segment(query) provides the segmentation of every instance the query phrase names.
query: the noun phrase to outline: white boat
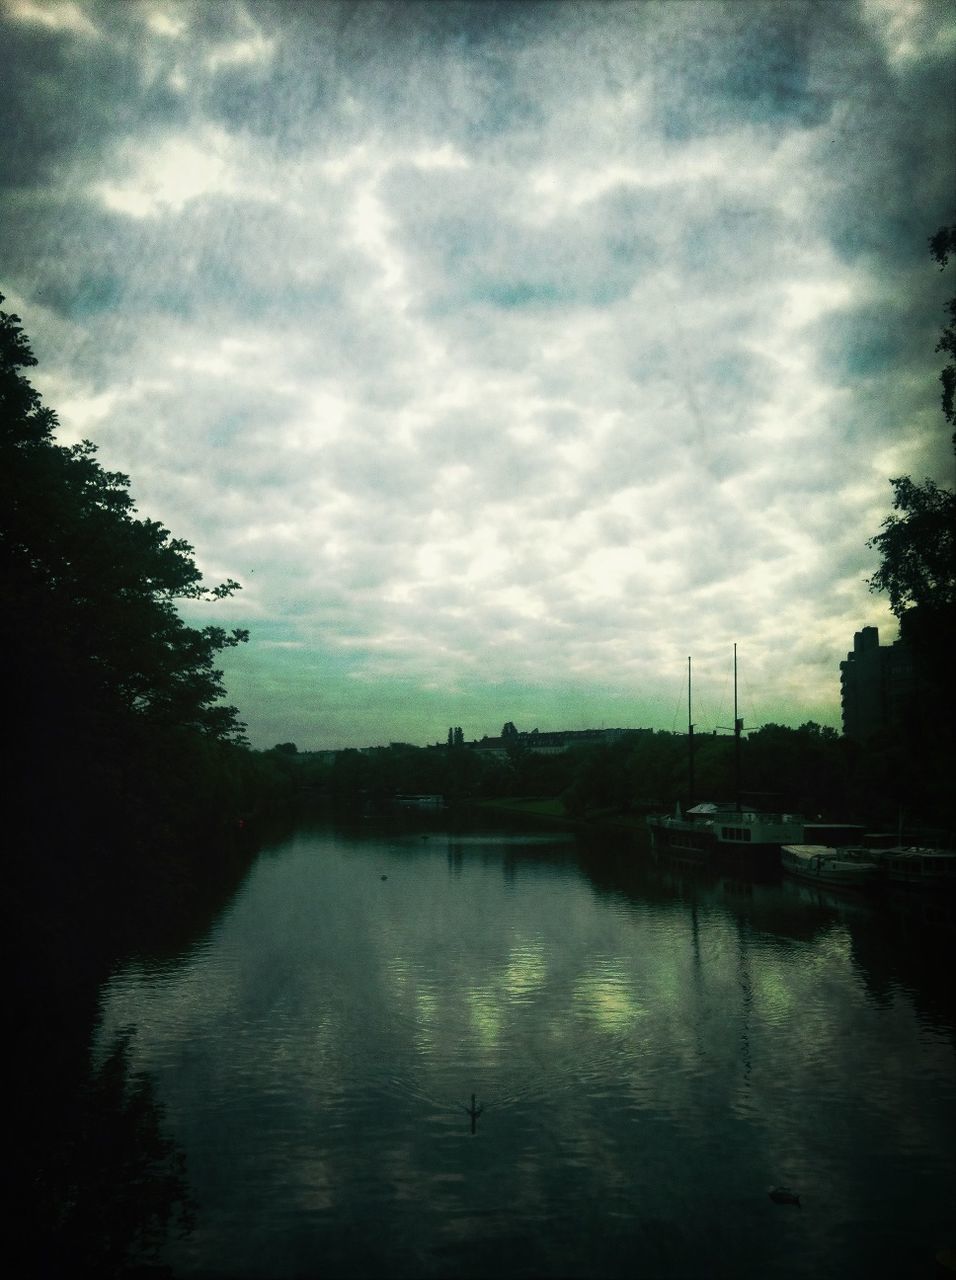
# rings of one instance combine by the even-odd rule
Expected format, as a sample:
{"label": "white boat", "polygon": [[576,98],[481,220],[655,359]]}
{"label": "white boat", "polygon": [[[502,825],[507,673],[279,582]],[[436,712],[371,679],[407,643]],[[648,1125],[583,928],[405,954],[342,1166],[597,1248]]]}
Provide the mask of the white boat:
{"label": "white boat", "polygon": [[879,868],[875,862],[868,862],[843,856],[841,852],[829,846],[805,844],[786,844],[781,847],[781,866],[784,872],[793,876],[827,886],[864,888],[875,883],[879,875]]}
{"label": "white boat", "polygon": [[804,827],[802,818],[795,814],[765,812],[732,804],[701,803],[692,807],[682,816],[678,809],[673,816],[655,816],[648,818],[652,847],[672,854],[705,861],[717,854],[748,852],[757,853],[777,850],[786,842],[798,841],[803,837]]}

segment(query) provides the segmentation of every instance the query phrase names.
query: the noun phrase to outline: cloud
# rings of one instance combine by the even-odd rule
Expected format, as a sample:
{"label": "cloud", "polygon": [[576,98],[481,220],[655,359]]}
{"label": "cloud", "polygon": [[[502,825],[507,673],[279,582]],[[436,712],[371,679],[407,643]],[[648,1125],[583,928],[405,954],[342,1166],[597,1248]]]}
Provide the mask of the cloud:
{"label": "cloud", "polygon": [[4,19],[9,92],[0,114],[0,209],[10,238],[3,289],[21,315],[40,359],[35,381],[60,414],[63,440],[92,435],[106,465],[129,473],[140,509],[190,541],[210,578],[238,577],[245,589],[216,615],[254,630],[250,647],[227,654],[227,682],[258,746],[294,738],[302,747],[433,737],[452,721],[479,735],[526,714],[543,729],[584,722],[669,725],[671,678],[694,651],[705,683],[739,639],[767,705],[760,719],[838,721],[838,662],[860,624],[890,620],[864,583],[875,566],[867,544],[889,506],[888,476],[911,470],[947,477],[934,348],[948,285],[929,261],[925,237],[951,216],[953,105],[945,86],[956,29],[938,5],[916,5],[902,25],[875,2],[860,6],[615,4],[9,5]]}

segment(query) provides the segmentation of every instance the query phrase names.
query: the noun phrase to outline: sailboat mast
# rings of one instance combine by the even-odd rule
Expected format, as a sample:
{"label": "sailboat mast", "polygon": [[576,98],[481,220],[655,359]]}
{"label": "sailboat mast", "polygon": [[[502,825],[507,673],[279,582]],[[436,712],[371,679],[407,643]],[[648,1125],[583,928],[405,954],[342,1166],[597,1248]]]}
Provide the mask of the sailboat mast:
{"label": "sailboat mast", "polygon": [[742,809],[741,778],[741,739],[743,723],[738,714],[737,656],[737,646],[735,642],[734,647],[734,741],[735,775],[736,809],[739,814]]}
{"label": "sailboat mast", "polygon": [[694,728],[692,720],[692,686],[691,659],[689,655],[688,660],[688,794],[688,807],[692,806],[694,802],[695,783],[694,768]]}

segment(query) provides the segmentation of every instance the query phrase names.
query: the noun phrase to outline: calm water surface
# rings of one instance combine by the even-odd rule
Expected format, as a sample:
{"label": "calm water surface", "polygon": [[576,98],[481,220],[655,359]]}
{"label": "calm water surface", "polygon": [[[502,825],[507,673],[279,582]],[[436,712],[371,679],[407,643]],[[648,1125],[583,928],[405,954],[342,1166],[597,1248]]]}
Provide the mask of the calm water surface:
{"label": "calm water surface", "polygon": [[[192,1233],[167,1245],[164,1259],[178,1277],[686,1276],[933,1275],[935,1250],[956,1245],[956,1039],[947,992],[932,963],[893,953],[900,941],[871,910],[786,884],[765,887],[685,879],[652,866],[645,855],[582,855],[573,838],[509,835],[344,834],[307,829],[258,858],[239,894],[198,947],[174,963],[129,962],[105,986],[95,1052],[101,1059],[130,1031],[130,1066],[150,1077],[167,1132],[184,1154],[197,1215]],[[777,1183],[798,1189],[801,1207],[775,1205],[767,1193]],[[484,1109],[473,1126],[466,1109],[474,1092]]]}

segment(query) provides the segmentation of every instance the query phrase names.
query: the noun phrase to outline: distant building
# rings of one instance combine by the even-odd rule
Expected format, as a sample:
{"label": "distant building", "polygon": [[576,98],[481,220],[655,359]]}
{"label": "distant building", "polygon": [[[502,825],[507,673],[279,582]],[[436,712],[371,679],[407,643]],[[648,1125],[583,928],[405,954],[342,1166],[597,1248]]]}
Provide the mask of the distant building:
{"label": "distant building", "polygon": [[898,729],[902,724],[914,694],[914,678],[912,656],[908,645],[901,639],[888,646],[879,645],[879,633],[877,627],[865,627],[854,635],[854,646],[840,666],[842,719],[844,736],[864,742],[882,729]]}
{"label": "distant building", "polygon": [[480,754],[501,758],[507,758],[509,745],[517,745],[534,754],[545,755],[561,754],[576,746],[608,744],[626,735],[647,734],[652,730],[615,728],[553,731],[541,732],[536,728],[531,731],[516,731],[507,737],[485,737],[465,745]]}

